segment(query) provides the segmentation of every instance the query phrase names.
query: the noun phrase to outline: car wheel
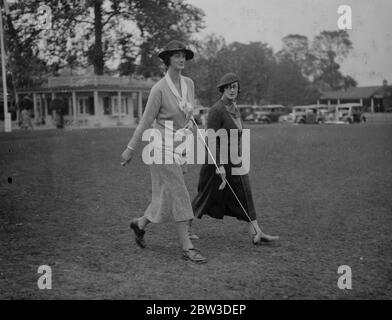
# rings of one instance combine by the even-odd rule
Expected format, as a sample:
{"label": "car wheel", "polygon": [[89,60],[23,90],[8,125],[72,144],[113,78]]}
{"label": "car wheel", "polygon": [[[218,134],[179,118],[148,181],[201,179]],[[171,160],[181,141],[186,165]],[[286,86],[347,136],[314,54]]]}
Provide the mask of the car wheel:
{"label": "car wheel", "polygon": [[352,124],[353,122],[351,118],[349,118],[345,120],[345,123],[348,124]]}

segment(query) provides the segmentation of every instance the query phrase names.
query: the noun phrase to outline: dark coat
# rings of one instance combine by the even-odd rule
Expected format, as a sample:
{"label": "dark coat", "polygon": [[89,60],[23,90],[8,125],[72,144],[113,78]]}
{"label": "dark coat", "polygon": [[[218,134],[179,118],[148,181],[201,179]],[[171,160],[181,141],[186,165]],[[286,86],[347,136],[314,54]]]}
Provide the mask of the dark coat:
{"label": "dark coat", "polygon": [[[218,219],[223,219],[224,216],[233,216],[240,220],[249,221],[243,209],[227,184],[223,190],[218,189],[222,181],[220,175],[216,174],[216,168],[214,164],[208,164],[207,161],[201,168],[198,186],[198,193],[192,202],[192,206],[196,217],[200,218],[205,214]],[[226,173],[226,179],[230,184],[248,215],[252,221],[256,219],[256,214],[252,196],[250,183],[248,174],[242,175],[231,175],[231,169],[234,165],[229,160],[228,163],[224,165]],[[209,111],[207,123],[207,128],[212,129],[216,131],[220,129],[226,130],[230,138],[230,129],[239,129],[233,120],[223,101],[219,100]],[[220,158],[220,140],[217,138],[216,159],[219,166],[223,162]],[[241,150],[241,140],[239,137],[238,142],[238,150]],[[228,143],[229,149],[231,144],[229,139]]]}

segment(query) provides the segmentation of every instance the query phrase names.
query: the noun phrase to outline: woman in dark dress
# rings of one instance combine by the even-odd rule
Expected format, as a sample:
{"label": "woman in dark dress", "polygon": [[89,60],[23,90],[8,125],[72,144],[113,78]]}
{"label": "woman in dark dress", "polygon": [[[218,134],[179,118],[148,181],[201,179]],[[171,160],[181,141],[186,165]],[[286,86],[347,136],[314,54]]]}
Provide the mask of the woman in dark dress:
{"label": "woman in dark dress", "polygon": [[[230,157],[224,161],[220,157],[220,150],[222,141],[217,139],[215,156],[217,165],[206,162],[201,168],[198,186],[198,193],[192,202],[192,206],[196,217],[201,218],[205,214],[217,219],[223,219],[224,216],[231,216],[249,223],[253,244],[257,244],[276,240],[280,237],[275,236],[271,236],[262,232],[258,224],[248,174],[236,175],[232,175],[232,169],[241,166],[241,164],[233,164]],[[234,73],[228,73],[223,76],[217,86],[222,95],[221,99],[215,103],[208,112],[207,129],[213,129],[215,132],[221,129],[226,130],[228,138],[232,129],[238,129],[239,136],[236,142],[238,145],[238,150],[241,150],[241,146],[242,124],[239,111],[236,105],[236,99],[239,93],[240,88],[239,83],[239,79]],[[230,137],[228,139],[228,154],[230,154]],[[226,179],[230,186],[222,182]],[[236,196],[232,193],[235,192]]]}

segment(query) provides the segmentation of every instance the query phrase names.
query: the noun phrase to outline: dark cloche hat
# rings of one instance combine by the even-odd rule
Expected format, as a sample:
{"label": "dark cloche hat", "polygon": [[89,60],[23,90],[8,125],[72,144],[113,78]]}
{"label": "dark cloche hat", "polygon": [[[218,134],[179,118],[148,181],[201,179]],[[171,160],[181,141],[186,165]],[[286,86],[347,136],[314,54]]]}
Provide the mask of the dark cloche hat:
{"label": "dark cloche hat", "polygon": [[194,56],[194,52],[189,49],[181,42],[177,40],[171,40],[166,46],[163,51],[161,51],[158,55],[159,58],[163,59],[169,54],[176,51],[181,51],[185,52],[186,60],[191,60]]}
{"label": "dark cloche hat", "polygon": [[234,73],[225,73],[227,74],[223,75],[219,82],[217,86],[217,88],[220,88],[235,82],[239,82],[239,77]]}

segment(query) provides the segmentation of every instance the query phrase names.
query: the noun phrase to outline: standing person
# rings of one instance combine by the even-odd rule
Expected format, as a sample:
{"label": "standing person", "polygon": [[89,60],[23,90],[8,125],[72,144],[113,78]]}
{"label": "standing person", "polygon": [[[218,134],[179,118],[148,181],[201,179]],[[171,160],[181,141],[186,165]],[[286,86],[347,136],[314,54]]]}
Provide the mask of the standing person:
{"label": "standing person", "polygon": [[[183,251],[183,259],[198,263],[203,263],[207,261],[193,245],[189,236],[188,229],[189,222],[194,218],[190,197],[184,181],[182,168],[178,159],[182,156],[174,152],[177,142],[170,137],[165,136],[165,129],[173,133],[178,130],[185,133],[192,125],[191,119],[194,105],[194,82],[189,78],[181,75],[186,61],[192,59],[195,54],[182,43],[173,39],[159,55],[167,67],[166,75],[152,87],[143,116],[125,150],[122,154],[123,165],[130,162],[145,130],[149,128],[154,121],[154,129],[160,131],[163,142],[160,155],[172,157],[175,161],[171,164],[150,164],[150,168],[152,184],[152,200],[142,217],[132,220],[130,227],[135,232],[136,242],[140,247],[145,248],[145,227],[150,223],[158,223],[162,222],[171,215],[176,223],[176,228]],[[169,137],[172,141],[168,141]]]}
{"label": "standing person", "polygon": [[27,130],[29,128],[34,129],[32,123],[30,113],[26,108],[23,108],[20,114],[21,117],[20,122],[21,123],[20,125],[21,129],[25,129]]}
{"label": "standing person", "polygon": [[[228,159],[228,163],[223,165],[224,162],[220,158],[220,151],[221,139],[216,144],[216,162],[219,168],[207,162],[201,168],[198,186],[198,193],[192,203],[195,215],[199,218],[206,214],[217,219],[223,219],[224,216],[231,216],[249,223],[249,227],[253,243],[268,242],[278,239],[280,237],[267,235],[261,230],[258,224],[248,174],[238,175],[232,175],[232,168],[240,165],[235,165]],[[237,129],[239,133],[238,144],[238,150],[241,150],[241,135],[243,127],[239,110],[236,105],[236,100],[240,90],[240,85],[238,76],[232,73],[228,73],[222,77],[217,87],[222,96],[208,112],[207,128],[212,129],[216,132],[219,130],[226,130],[228,138],[230,135],[230,129]],[[237,200],[231,189],[223,182],[226,178],[238,198]],[[230,151],[230,139],[228,139],[228,151]],[[243,207],[239,204],[238,200],[240,201]]]}

